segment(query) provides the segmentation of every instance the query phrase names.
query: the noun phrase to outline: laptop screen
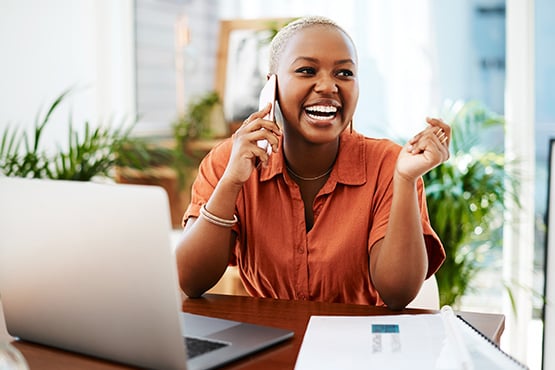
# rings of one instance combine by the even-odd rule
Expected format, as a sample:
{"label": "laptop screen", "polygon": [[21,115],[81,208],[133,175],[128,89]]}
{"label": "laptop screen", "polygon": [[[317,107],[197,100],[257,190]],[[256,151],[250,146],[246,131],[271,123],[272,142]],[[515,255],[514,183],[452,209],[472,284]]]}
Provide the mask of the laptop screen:
{"label": "laptop screen", "polygon": [[171,228],[167,195],[161,187],[64,181],[0,178],[0,286],[0,292],[8,331],[12,335],[30,341],[143,367],[156,368],[185,368],[186,358],[180,323],[181,300],[173,251],[170,240]]}

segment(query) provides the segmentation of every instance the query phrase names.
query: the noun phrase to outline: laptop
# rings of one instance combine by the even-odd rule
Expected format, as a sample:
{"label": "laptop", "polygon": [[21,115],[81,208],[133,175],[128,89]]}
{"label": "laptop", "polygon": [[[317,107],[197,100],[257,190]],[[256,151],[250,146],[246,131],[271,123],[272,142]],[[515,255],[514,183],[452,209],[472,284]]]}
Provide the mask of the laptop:
{"label": "laptop", "polygon": [[[154,186],[13,178],[1,177],[0,182],[0,299],[3,306],[8,333],[17,338],[138,367],[158,369],[205,369],[219,366],[292,337],[293,331],[190,314],[181,312],[181,294],[178,284],[174,250],[170,240],[171,225],[167,194],[162,188]],[[186,343],[192,349],[209,340],[211,351],[201,354],[191,353],[187,357]]]}

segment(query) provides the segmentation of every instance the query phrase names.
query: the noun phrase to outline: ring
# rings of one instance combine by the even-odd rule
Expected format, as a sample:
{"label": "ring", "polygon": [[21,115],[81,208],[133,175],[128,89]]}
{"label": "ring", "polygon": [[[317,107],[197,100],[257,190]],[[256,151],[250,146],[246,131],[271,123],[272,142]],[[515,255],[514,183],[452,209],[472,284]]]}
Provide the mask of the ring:
{"label": "ring", "polygon": [[447,134],[444,132],[442,128],[439,128],[435,133],[436,137],[439,139],[441,144],[445,144],[449,138]]}

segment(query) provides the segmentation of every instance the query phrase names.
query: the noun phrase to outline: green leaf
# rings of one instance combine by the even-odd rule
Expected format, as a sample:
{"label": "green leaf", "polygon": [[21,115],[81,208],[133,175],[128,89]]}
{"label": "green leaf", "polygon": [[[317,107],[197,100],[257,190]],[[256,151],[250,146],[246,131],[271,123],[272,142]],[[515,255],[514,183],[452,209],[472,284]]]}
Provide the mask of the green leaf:
{"label": "green leaf", "polygon": [[114,166],[117,154],[122,142],[128,139],[135,122],[123,127],[126,120],[122,120],[122,127],[116,127],[112,124],[100,125],[93,129],[89,122],[85,122],[83,128],[83,137],[79,133],[79,128],[73,123],[72,114],[69,114],[68,123],[67,150],[64,150],[57,144],[57,152],[53,154],[47,154],[41,147],[43,134],[51,122],[51,116],[73,90],[69,89],[57,96],[44,115],[39,111],[36,116],[33,127],[30,134],[22,130],[13,129],[8,125],[2,134],[2,138],[0,142],[0,173],[11,176],[77,180],[86,181],[97,175],[109,176],[110,169]]}

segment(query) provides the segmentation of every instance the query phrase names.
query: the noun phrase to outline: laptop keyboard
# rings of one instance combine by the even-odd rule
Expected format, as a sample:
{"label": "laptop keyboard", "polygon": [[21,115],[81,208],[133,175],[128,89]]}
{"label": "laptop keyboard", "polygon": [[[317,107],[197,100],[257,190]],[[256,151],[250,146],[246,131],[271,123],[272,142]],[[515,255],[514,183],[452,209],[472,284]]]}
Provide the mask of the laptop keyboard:
{"label": "laptop keyboard", "polygon": [[190,337],[184,337],[184,341],[186,346],[188,358],[190,359],[203,354],[229,345],[229,343],[222,342],[205,339]]}

